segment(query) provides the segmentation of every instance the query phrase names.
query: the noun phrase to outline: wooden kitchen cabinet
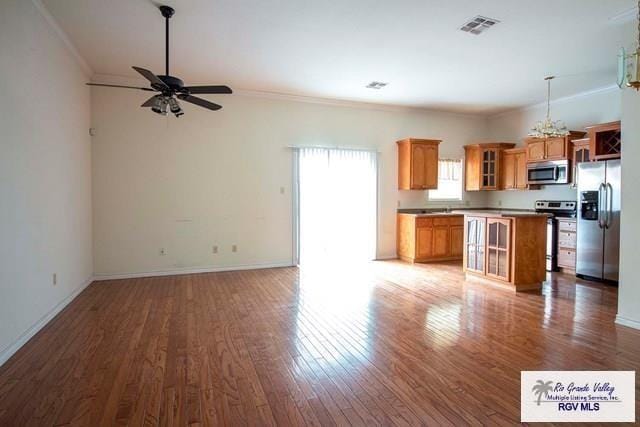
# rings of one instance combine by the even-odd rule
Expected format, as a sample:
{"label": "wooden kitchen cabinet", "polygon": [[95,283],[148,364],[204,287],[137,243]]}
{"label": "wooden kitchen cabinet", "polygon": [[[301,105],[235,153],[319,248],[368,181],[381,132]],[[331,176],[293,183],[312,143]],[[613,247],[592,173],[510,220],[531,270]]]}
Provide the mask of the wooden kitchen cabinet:
{"label": "wooden kitchen cabinet", "polygon": [[526,158],[528,162],[539,161],[545,161],[546,157],[545,139],[531,138],[526,141]]}
{"label": "wooden kitchen cabinet", "polygon": [[465,216],[465,222],[463,263],[465,270],[474,272],[485,275],[485,238],[486,218],[482,217]]}
{"label": "wooden kitchen cabinet", "polygon": [[463,266],[467,278],[498,285],[516,291],[539,289],[546,276],[546,238],[547,216],[539,214],[530,214],[517,212],[509,213],[498,211],[476,211],[465,215],[464,251]]}
{"label": "wooden kitchen cabinet", "polygon": [[397,254],[400,259],[410,262],[425,262],[462,259],[463,240],[461,232],[463,227],[463,215],[457,215],[443,214],[423,216],[412,214],[399,214],[397,218]]}
{"label": "wooden kitchen cabinet", "polygon": [[463,258],[464,238],[464,225],[458,226],[450,226],[450,252],[452,257],[459,258]]}
{"label": "wooden kitchen cabinet", "polygon": [[438,155],[440,140],[432,140],[424,139],[408,138],[397,142],[398,150],[398,189],[403,190],[420,190],[437,189],[438,179]]}
{"label": "wooden kitchen cabinet", "polygon": [[590,154],[593,161],[612,159],[616,159],[621,157],[621,121],[616,121],[587,127],[587,130],[590,142]]}
{"label": "wooden kitchen cabinet", "polygon": [[504,150],[513,148],[516,145],[512,143],[480,143],[480,144],[465,145],[465,191],[476,191],[497,190],[501,188],[501,175],[500,171],[502,160]]}
{"label": "wooden kitchen cabinet", "polygon": [[565,272],[575,273],[576,263],[577,232],[576,219],[572,218],[558,218],[558,225],[557,256],[557,265]]}
{"label": "wooden kitchen cabinet", "polygon": [[572,141],[572,155],[573,161],[572,172],[572,181],[574,186],[577,186],[578,182],[578,164],[591,161],[590,156],[590,138],[585,138]]}
{"label": "wooden kitchen cabinet", "polygon": [[537,186],[529,186],[527,183],[526,148],[516,148],[504,150],[501,171],[502,177],[501,181],[503,190],[522,190],[540,188]]}
{"label": "wooden kitchen cabinet", "polygon": [[507,219],[487,218],[487,266],[486,274],[491,277],[507,281],[509,281],[510,265],[510,240],[511,220]]}
{"label": "wooden kitchen cabinet", "polygon": [[535,162],[557,160],[571,160],[572,151],[571,150],[571,142],[576,139],[582,138],[587,134],[584,132],[570,131],[570,134],[564,137],[558,137],[540,138],[530,137],[525,139],[526,151],[526,162]]}

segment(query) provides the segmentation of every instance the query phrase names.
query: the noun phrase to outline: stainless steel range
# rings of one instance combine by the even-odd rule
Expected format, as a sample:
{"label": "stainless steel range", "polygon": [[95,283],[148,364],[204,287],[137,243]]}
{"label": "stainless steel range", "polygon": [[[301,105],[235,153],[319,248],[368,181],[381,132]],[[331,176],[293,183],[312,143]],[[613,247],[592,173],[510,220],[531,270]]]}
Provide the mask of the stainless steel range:
{"label": "stainless steel range", "polygon": [[535,202],[535,211],[541,213],[546,213],[551,215],[547,221],[547,230],[546,271],[557,271],[557,251],[558,223],[557,218],[575,218],[577,211],[577,201],[558,201],[540,200]]}

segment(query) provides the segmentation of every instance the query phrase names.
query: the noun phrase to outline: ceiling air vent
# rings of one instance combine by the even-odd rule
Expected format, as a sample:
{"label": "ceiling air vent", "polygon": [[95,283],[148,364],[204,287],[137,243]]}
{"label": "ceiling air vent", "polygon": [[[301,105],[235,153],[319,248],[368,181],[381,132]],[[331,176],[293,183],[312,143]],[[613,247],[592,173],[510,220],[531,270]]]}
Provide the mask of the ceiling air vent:
{"label": "ceiling air vent", "polygon": [[476,35],[478,35],[489,29],[499,22],[498,20],[481,16],[477,16],[462,26],[460,30]]}
{"label": "ceiling air vent", "polygon": [[366,84],[366,88],[379,90],[380,89],[386,86],[388,83],[381,82],[375,81],[373,81],[367,85]]}

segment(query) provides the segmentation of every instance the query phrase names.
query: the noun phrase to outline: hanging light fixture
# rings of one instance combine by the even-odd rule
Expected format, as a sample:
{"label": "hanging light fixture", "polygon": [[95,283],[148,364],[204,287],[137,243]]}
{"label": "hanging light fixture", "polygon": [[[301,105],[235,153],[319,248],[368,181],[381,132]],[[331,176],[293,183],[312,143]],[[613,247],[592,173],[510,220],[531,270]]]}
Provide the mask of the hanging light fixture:
{"label": "hanging light fixture", "polygon": [[532,137],[540,138],[553,137],[562,137],[568,135],[569,131],[562,121],[552,121],[550,117],[551,82],[556,76],[549,76],[544,79],[547,81],[547,110],[546,119],[541,121],[537,122],[528,135]]}
{"label": "hanging light fixture", "polygon": [[624,48],[621,48],[618,57],[618,85],[621,89],[626,86],[631,87],[637,90],[640,90],[640,0],[638,2],[638,12],[637,16],[638,24],[638,38],[635,52],[627,54]]}

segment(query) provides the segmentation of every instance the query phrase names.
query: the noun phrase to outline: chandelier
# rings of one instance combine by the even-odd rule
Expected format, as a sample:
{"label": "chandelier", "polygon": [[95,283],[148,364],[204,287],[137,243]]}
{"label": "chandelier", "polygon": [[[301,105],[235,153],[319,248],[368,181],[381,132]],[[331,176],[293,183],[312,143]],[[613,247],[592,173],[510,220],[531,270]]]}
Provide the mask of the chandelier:
{"label": "chandelier", "polygon": [[562,121],[552,121],[550,117],[551,82],[556,76],[550,76],[545,78],[547,82],[547,110],[546,119],[541,121],[537,122],[528,135],[528,136],[537,138],[558,137],[563,137],[569,134],[569,131]]}
{"label": "chandelier", "polygon": [[624,48],[621,48],[618,57],[618,85],[621,89],[625,86],[640,90],[640,0],[638,2],[638,13],[637,17],[638,21],[638,40],[635,52],[627,54]]}

